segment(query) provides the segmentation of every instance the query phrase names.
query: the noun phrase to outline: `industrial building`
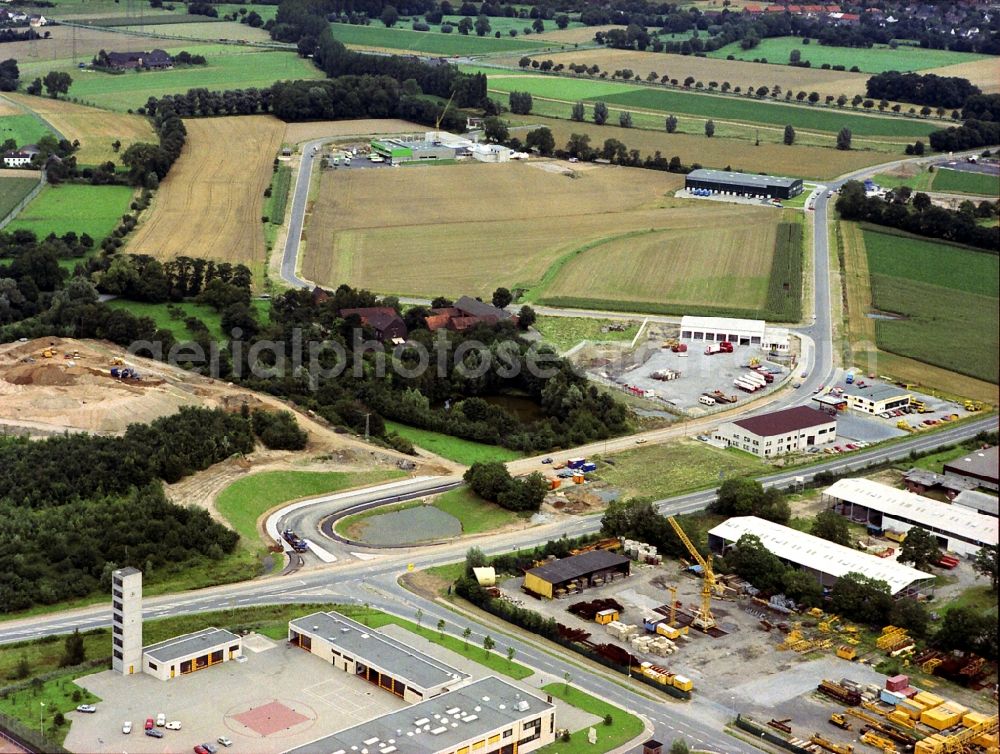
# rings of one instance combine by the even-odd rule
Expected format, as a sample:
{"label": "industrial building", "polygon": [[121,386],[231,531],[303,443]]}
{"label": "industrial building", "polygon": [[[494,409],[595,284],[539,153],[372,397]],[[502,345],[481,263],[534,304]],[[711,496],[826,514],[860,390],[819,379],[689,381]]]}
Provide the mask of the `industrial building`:
{"label": "industrial building", "polygon": [[722,424],[713,432],[713,438],[724,443],[729,447],[735,447],[763,458],[771,457],[793,452],[807,451],[810,447],[820,447],[833,443],[836,439],[836,419],[823,412],[807,407],[799,406]]}
{"label": "industrial building", "polygon": [[724,195],[749,196],[765,198],[789,199],[803,192],[803,181],[799,179],[705,169],[698,169],[687,174],[685,178],[685,189],[703,189]]}
{"label": "industrial building", "polygon": [[229,631],[213,627],[167,640],[143,649],[143,672],[164,681],[218,664],[227,662],[242,654],[242,642],[241,637]]}
{"label": "industrial building", "polygon": [[474,144],[471,140],[445,132],[438,131],[416,136],[402,136],[375,139],[370,142],[371,153],[380,155],[391,164],[428,160],[454,159],[468,156]]}
{"label": "industrial building", "polygon": [[1000,472],[1000,462],[998,462],[998,446],[993,446],[971,452],[944,464],[943,471],[946,476],[957,477],[972,481],[979,487],[997,491]]}
{"label": "industrial building", "polygon": [[553,704],[496,677],[491,676],[406,708],[382,716],[289,750],[286,754],[343,754],[368,752],[375,754],[527,754],[555,740],[555,709]]}
{"label": "industrial building", "polygon": [[759,346],[764,350],[783,353],[789,350],[789,331],[785,328],[768,328],[764,320],[755,320],[721,317],[683,316],[681,321],[680,332],[681,339],[699,341],[717,342],[726,341],[743,346],[752,345]]}
{"label": "industrial building", "polygon": [[469,675],[336,612],[318,612],[289,621],[288,634],[289,642],[318,656],[345,672],[359,676],[373,684],[411,703],[423,701],[454,689],[467,681]]}
{"label": "industrial building", "polygon": [[605,550],[594,550],[547,563],[526,572],[522,588],[533,594],[551,599],[587,587],[625,577],[630,573],[630,560],[619,554]]}
{"label": "industrial building", "polygon": [[112,571],[112,607],[113,649],[112,670],[125,675],[134,673],[142,669],[142,572],[132,566]]}
{"label": "industrial building", "polygon": [[849,408],[866,413],[876,415],[889,411],[908,407],[911,401],[911,394],[905,389],[891,385],[873,385],[862,387],[854,385],[847,387],[843,394],[847,401]]}
{"label": "industrial building", "polygon": [[824,496],[832,508],[853,520],[881,531],[905,532],[915,525],[935,535],[939,543],[945,550],[962,555],[973,556],[984,546],[998,546],[998,521],[969,507],[941,502],[863,478],[840,479],[824,491]]}
{"label": "industrial building", "polygon": [[891,559],[882,558],[753,516],[730,518],[708,531],[708,544],[713,553],[723,555],[736,544],[742,535],[749,534],[758,537],[765,548],[785,563],[806,570],[815,576],[824,587],[831,587],[841,577],[848,573],[858,573],[888,583],[893,595],[911,595],[924,592],[932,587],[934,576],[899,563]]}
{"label": "industrial building", "polygon": [[974,490],[964,490],[956,495],[953,499],[953,504],[963,506],[978,511],[979,513],[997,518],[1000,513],[998,509],[1000,502],[996,496],[986,493]]}

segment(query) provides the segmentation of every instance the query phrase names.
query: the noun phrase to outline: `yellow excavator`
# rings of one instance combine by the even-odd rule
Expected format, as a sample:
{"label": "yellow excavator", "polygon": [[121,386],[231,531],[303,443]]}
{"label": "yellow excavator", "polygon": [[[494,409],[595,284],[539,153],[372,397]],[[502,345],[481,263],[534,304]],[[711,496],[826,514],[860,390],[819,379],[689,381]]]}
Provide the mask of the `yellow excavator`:
{"label": "yellow excavator", "polygon": [[711,597],[716,591],[716,581],[710,562],[702,557],[674,517],[669,515],[667,519],[673,529],[692,557],[702,569],[701,609],[696,611],[692,626],[706,632],[716,626],[716,621],[711,611]]}

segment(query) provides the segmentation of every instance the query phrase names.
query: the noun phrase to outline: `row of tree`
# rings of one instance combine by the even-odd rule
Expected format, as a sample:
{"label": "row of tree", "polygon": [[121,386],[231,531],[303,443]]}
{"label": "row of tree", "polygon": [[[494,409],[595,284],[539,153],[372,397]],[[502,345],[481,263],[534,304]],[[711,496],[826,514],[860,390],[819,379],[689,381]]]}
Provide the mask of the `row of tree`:
{"label": "row of tree", "polygon": [[965,78],[940,76],[933,74],[901,73],[897,71],[888,71],[870,77],[865,84],[868,97],[946,108],[962,108],[971,95],[981,95],[981,90]]}
{"label": "row of tree", "polygon": [[966,121],[960,126],[938,130],[931,133],[928,138],[929,144],[934,151],[944,152],[963,151],[1000,143],[1000,119],[992,121],[983,121],[971,119]]}

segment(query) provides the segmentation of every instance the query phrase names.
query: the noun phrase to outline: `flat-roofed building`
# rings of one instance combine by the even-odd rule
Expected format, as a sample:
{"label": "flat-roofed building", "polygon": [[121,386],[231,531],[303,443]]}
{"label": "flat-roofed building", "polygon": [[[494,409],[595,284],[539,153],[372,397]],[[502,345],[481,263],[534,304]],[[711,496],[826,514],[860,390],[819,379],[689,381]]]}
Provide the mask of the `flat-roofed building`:
{"label": "flat-roofed building", "polygon": [[904,408],[911,403],[911,395],[907,390],[891,385],[872,385],[864,387],[850,386],[843,392],[849,407],[855,410],[875,415],[881,414],[888,411]]}
{"label": "flat-roofed building", "polygon": [[523,588],[528,592],[550,599],[564,593],[578,590],[588,586],[613,580],[618,577],[628,576],[630,572],[630,560],[619,554],[605,550],[595,550],[553,561],[529,570],[524,577]]}
{"label": "flat-roofed building", "polygon": [[978,486],[996,491],[998,490],[998,476],[1000,476],[1000,460],[998,460],[998,447],[994,446],[972,451],[944,464],[943,471],[946,476],[960,477],[969,480],[973,480]]}
{"label": "flat-roofed building", "polygon": [[412,703],[420,702],[461,686],[470,676],[403,643],[336,612],[315,613],[289,621],[288,641],[333,664],[336,668],[361,677],[375,685]]}
{"label": "flat-roofed building", "polygon": [[863,478],[840,479],[824,491],[825,497],[833,509],[855,521],[883,531],[905,532],[915,525],[933,534],[944,549],[963,555],[973,556],[984,546],[998,546],[998,520],[970,508],[938,501]]}
{"label": "flat-roofed building", "polygon": [[555,709],[553,704],[496,677],[490,676],[433,698],[362,723],[289,750],[286,754],[421,754],[527,754],[555,740]]}
{"label": "flat-roofed building", "polygon": [[953,504],[957,505],[961,505],[977,511],[981,514],[990,516],[997,518],[1000,513],[1000,501],[997,496],[983,492],[974,490],[964,490],[956,495],[953,500]]}
{"label": "flat-roofed building", "polygon": [[165,681],[180,675],[191,673],[233,659],[242,653],[242,642],[241,637],[227,630],[212,627],[177,637],[143,648],[143,672]]}
{"label": "flat-roofed building", "polygon": [[680,331],[681,339],[690,340],[716,342],[727,341],[737,345],[760,345],[764,342],[766,325],[765,320],[754,320],[724,317],[713,317],[691,316],[682,316]]}
{"label": "flat-roofed building", "polygon": [[803,192],[803,181],[800,179],[706,169],[691,170],[685,177],[685,189],[704,189],[724,195],[753,196],[767,198],[789,199]]}
{"label": "flat-roofed building", "polygon": [[820,447],[833,443],[836,439],[836,420],[827,414],[809,407],[799,406],[722,424],[713,432],[713,438],[724,443],[729,447],[734,447],[764,458],[795,452],[807,451],[810,447]]}
{"label": "flat-roofed building", "polygon": [[887,582],[893,595],[913,595],[932,588],[934,576],[889,559],[885,559],[753,516],[730,518],[707,532],[710,551],[723,556],[746,534],[757,536],[767,550],[784,562],[812,573],[823,586],[830,587],[845,574],[853,572]]}

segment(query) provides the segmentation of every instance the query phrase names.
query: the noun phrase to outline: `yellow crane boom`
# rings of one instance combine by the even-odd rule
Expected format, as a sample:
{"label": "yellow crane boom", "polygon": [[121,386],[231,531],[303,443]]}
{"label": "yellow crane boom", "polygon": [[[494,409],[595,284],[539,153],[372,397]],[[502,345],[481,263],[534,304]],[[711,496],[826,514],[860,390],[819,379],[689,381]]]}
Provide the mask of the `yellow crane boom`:
{"label": "yellow crane boom", "polygon": [[715,588],[715,579],[710,562],[701,556],[680,525],[673,516],[668,516],[667,519],[675,533],[693,558],[702,569],[701,610],[696,612],[695,618],[691,624],[706,632],[717,625],[711,610],[711,598]]}

